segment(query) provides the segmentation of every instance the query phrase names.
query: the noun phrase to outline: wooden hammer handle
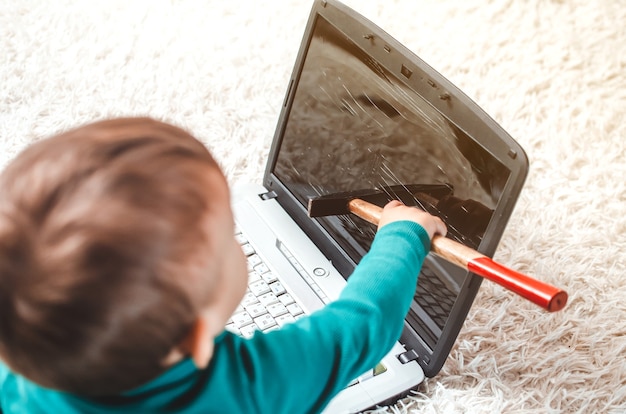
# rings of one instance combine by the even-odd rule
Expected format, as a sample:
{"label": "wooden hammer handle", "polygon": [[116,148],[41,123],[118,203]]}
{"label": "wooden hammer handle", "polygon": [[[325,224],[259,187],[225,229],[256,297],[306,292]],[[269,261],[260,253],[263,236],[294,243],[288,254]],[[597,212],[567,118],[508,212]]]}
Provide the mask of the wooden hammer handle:
{"label": "wooden hammer handle", "polygon": [[[508,268],[496,262],[475,250],[455,241],[435,234],[431,243],[431,249],[433,253],[458,266],[501,285],[549,311],[557,311],[563,308],[567,302],[568,296],[566,292],[558,288]],[[348,208],[352,213],[373,224],[378,226],[383,208],[360,199],[353,199],[348,203]]]}

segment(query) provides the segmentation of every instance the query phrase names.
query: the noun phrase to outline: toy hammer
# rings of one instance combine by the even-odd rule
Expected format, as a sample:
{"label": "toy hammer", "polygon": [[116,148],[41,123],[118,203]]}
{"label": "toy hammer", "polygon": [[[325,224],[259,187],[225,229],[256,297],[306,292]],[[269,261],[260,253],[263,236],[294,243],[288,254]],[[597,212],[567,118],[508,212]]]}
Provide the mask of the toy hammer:
{"label": "toy hammer", "polygon": [[[568,294],[563,290],[508,268],[473,249],[443,236],[435,235],[431,243],[431,251],[446,260],[458,266],[494,282],[542,307],[551,312],[560,310],[567,304]],[[352,213],[377,226],[383,209],[377,205],[371,203],[360,198],[356,198],[348,193],[338,193],[309,199],[308,212],[310,217],[347,214]]]}

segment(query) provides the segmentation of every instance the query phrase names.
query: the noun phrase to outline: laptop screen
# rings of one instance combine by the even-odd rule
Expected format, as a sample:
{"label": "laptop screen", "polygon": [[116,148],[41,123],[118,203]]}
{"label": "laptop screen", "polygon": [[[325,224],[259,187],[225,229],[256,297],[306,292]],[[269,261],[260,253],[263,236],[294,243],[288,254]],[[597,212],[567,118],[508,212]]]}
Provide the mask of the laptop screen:
{"label": "laptop screen", "polygon": [[[394,75],[322,17],[318,15],[296,88],[273,170],[275,175],[305,209],[309,198],[341,192],[354,191],[364,195],[370,190],[381,206],[388,200],[398,198],[442,217],[448,226],[448,236],[474,248],[478,248],[510,174],[510,170],[399,78],[412,76],[405,67],[399,77]],[[467,273],[443,262],[429,257],[419,278],[418,286],[410,315],[424,331],[422,335],[431,349],[439,338]],[[317,221],[356,264],[369,249],[376,230],[374,226],[352,215],[320,217]]]}

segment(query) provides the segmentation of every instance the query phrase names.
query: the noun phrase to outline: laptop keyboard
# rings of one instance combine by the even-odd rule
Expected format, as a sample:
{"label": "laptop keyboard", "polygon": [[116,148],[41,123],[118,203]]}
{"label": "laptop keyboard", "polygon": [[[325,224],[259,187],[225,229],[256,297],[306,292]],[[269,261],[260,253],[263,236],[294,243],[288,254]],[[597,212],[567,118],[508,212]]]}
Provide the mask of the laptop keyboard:
{"label": "laptop keyboard", "polygon": [[434,272],[429,267],[423,267],[419,277],[414,299],[433,319],[440,329],[443,329],[456,299],[457,294],[449,290]]}
{"label": "laptop keyboard", "polygon": [[226,329],[244,337],[250,337],[258,330],[266,332],[281,327],[287,323],[293,322],[298,318],[304,316],[303,310],[299,303],[292,296],[263,261],[241,231],[236,228],[235,235],[247,259],[249,276],[248,287],[243,299],[236,310],[227,323]]}

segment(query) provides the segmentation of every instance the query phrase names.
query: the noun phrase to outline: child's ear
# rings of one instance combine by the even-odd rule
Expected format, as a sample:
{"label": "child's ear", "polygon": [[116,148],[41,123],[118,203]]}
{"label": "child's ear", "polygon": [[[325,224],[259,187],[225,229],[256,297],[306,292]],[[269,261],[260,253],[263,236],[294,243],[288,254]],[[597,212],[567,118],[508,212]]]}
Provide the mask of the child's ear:
{"label": "child's ear", "polygon": [[220,330],[216,331],[216,325],[207,314],[201,313],[194,323],[188,335],[180,346],[182,351],[191,357],[198,369],[202,369],[207,367],[213,353],[214,344],[214,340]]}

